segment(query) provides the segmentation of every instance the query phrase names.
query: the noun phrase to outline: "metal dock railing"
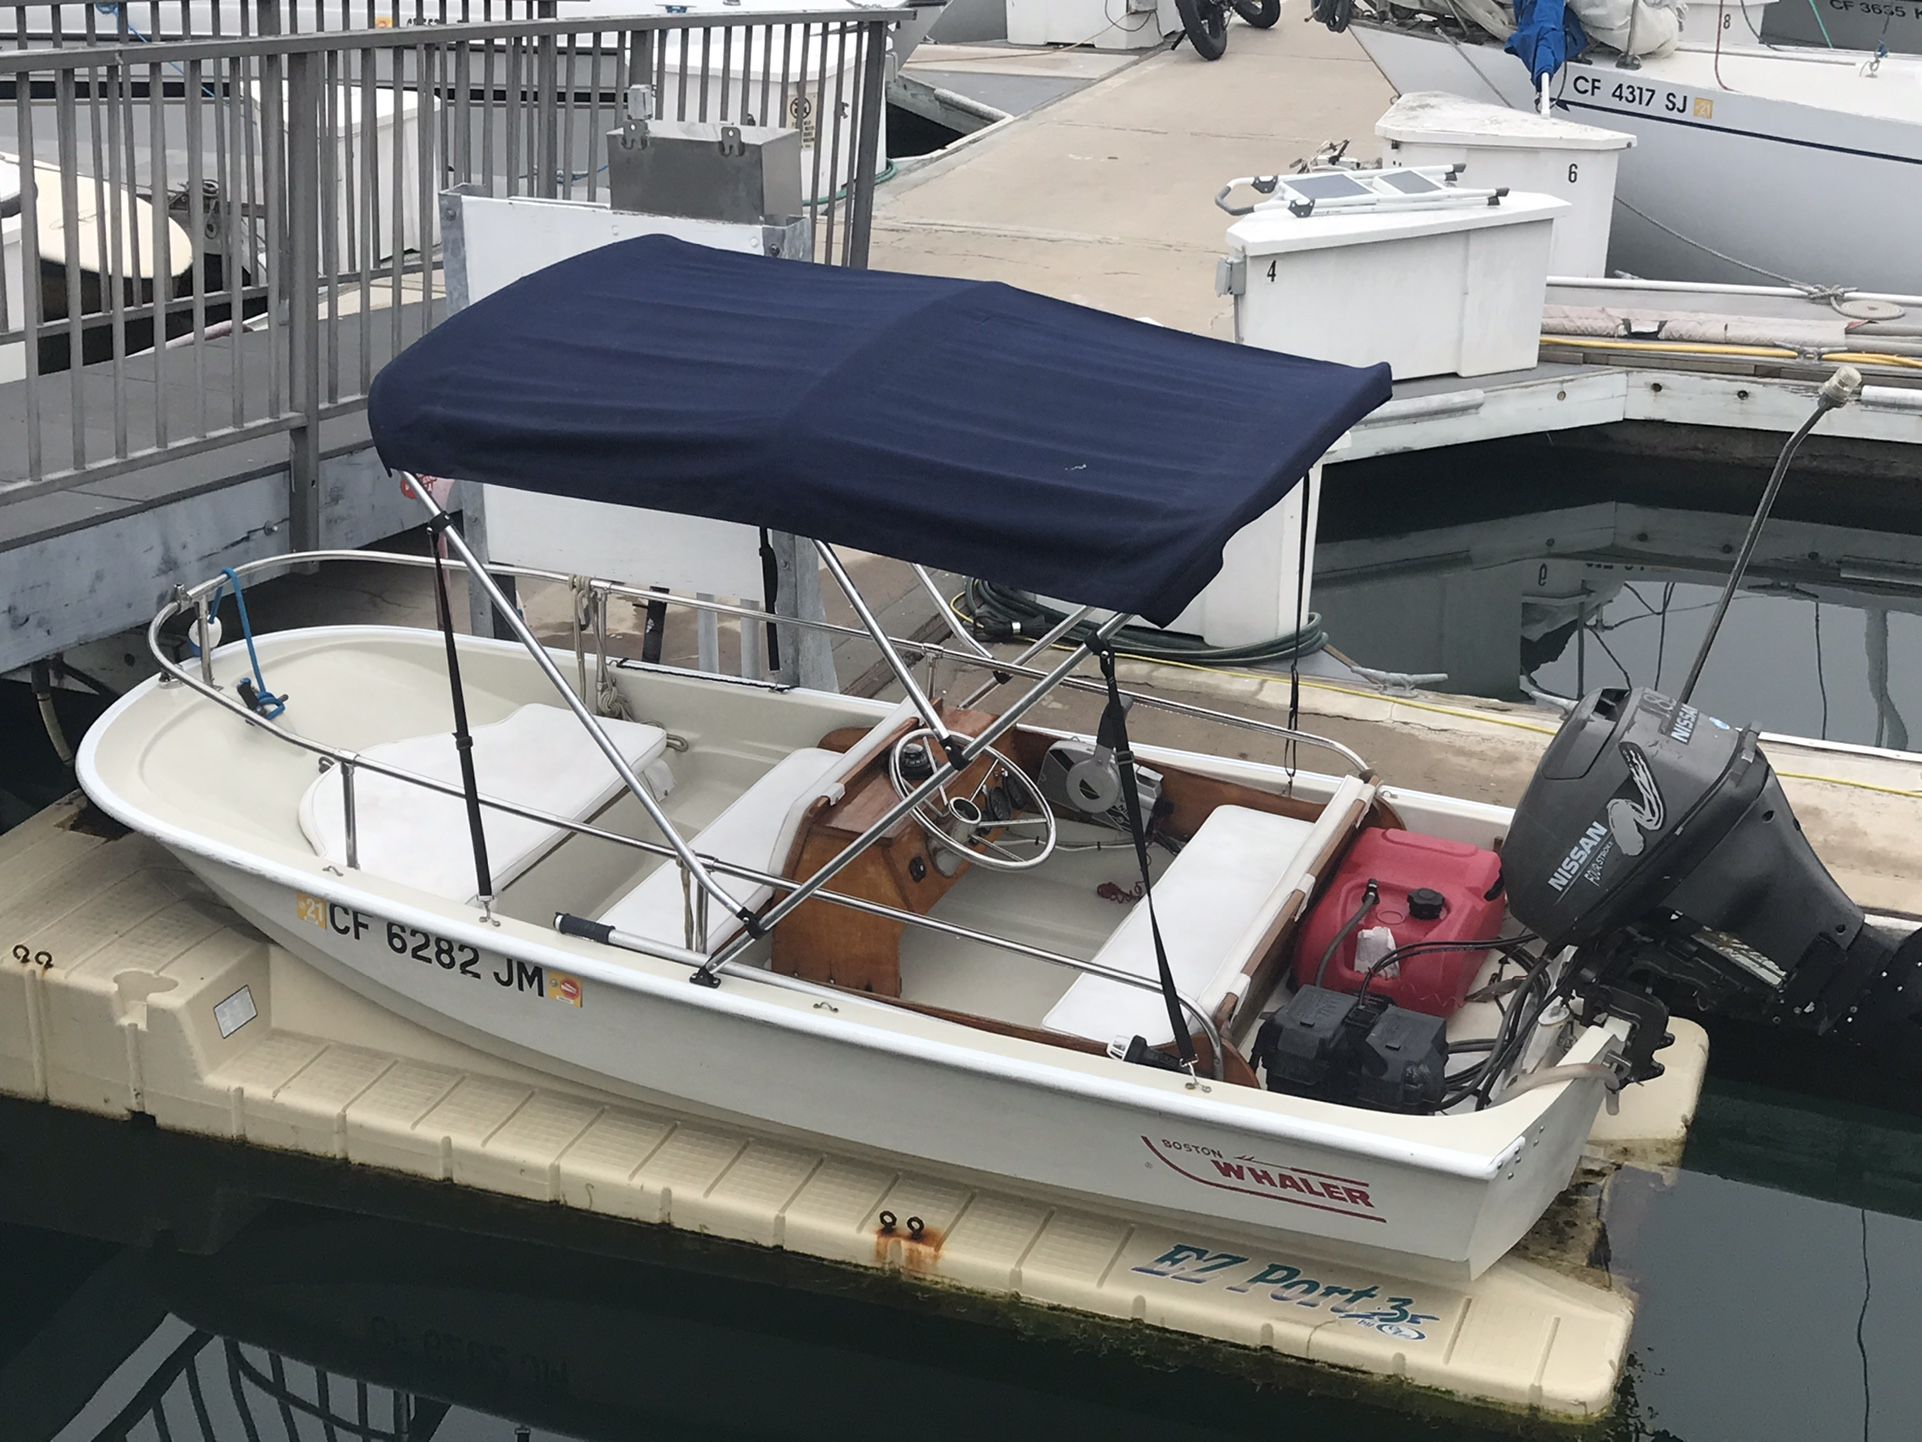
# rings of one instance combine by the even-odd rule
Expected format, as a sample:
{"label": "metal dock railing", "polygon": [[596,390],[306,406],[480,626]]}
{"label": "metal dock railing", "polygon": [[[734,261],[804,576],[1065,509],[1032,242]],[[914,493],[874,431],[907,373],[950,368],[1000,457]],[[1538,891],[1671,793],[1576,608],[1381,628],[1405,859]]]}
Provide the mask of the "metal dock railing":
{"label": "metal dock railing", "polygon": [[0,181],[17,169],[17,212],[4,217],[8,282],[0,294],[0,382],[0,507],[202,455],[205,474],[222,470],[221,451],[287,436],[292,548],[320,544],[320,426],[358,411],[383,362],[444,317],[438,196],[445,189],[592,201],[604,197],[605,133],[619,125],[630,86],[651,86],[655,115],[674,119],[791,124],[802,131],[815,260],[865,266],[882,117],[888,34],[909,10],[780,11],[558,19],[555,0],[328,5],[287,0],[160,0],[109,7],[0,3],[0,109]]}

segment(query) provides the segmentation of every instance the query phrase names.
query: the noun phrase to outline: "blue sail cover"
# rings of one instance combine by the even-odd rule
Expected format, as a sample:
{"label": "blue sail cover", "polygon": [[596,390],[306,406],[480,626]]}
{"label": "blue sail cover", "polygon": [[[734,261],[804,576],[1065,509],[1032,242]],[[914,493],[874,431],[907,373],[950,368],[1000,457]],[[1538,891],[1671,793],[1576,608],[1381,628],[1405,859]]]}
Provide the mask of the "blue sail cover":
{"label": "blue sail cover", "polygon": [[537,272],[453,315],[393,360],[376,379],[368,404],[373,440],[390,469],[771,527],[1169,624],[1215,574],[1228,538],[1285,497],[1332,442],[1389,396],[1389,370],[1317,362],[1197,337],[993,284],[766,259],[650,236],[604,247]]}
{"label": "blue sail cover", "polygon": [[1589,39],[1576,14],[1567,7],[1566,0],[1514,0],[1516,29],[1503,48],[1528,66],[1532,81],[1538,89],[1545,79],[1557,73],[1569,59],[1579,59],[1588,48]]}

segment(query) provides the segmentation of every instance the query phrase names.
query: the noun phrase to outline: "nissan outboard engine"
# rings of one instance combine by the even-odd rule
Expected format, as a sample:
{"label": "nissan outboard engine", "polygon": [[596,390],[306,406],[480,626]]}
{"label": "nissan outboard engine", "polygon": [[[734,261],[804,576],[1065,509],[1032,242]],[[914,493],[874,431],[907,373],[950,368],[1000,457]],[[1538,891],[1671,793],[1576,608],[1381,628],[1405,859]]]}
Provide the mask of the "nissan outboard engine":
{"label": "nissan outboard engine", "polygon": [[1517,810],[1502,856],[1511,911],[1550,947],[1577,946],[1583,968],[1600,986],[1678,982],[1706,1009],[1875,1040],[1912,1021],[1922,1003],[1922,931],[1900,940],[1871,926],[1818,860],[1793,816],[1753,729],[1739,729],[1647,688],[1609,688],[1585,696],[1549,746]]}

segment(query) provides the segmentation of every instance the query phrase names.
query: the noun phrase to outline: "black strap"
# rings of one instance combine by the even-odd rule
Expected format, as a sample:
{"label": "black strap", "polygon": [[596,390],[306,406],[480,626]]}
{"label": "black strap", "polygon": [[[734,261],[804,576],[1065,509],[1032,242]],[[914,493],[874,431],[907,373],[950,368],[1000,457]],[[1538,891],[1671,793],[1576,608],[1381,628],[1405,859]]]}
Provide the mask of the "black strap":
{"label": "black strap", "polygon": [[1116,675],[1113,647],[1104,644],[1095,650],[1108,691],[1107,704],[1100,724],[1099,737],[1103,744],[1111,747],[1117,766],[1123,799],[1139,867],[1143,905],[1147,908],[1160,984],[1180,1062],[1192,1075],[1197,1073],[1197,1059],[1188,1022],[1175,985],[1153,903],[1145,821],[1142,812],[1133,754],[1128,743],[1125,715]]}
{"label": "black strap", "polygon": [[[1290,695],[1287,725],[1292,732],[1300,727],[1300,661],[1307,616],[1305,599],[1309,569],[1309,531],[1310,509],[1313,499],[1309,477],[1301,482],[1302,492],[1296,577],[1297,595],[1295,642],[1290,654]],[[1291,781],[1297,764],[1297,742],[1291,737],[1286,746],[1287,766]]]}
{"label": "black strap", "polygon": [[[667,603],[662,600],[650,600],[645,603],[642,646],[642,662],[649,665],[657,665],[661,663],[667,615]],[[649,590],[666,594],[668,588],[652,585]]]}
{"label": "black strap", "polygon": [[435,571],[438,620],[444,638],[454,724],[454,737],[460,768],[477,880],[477,895],[485,905],[492,905],[493,890],[472,753],[473,746],[464,699],[441,546],[441,533],[451,523],[447,513],[440,513],[428,526]]}
{"label": "black strap", "polygon": [[[759,530],[759,553],[762,570],[764,609],[771,614],[778,614],[777,605],[779,590],[778,557],[772,545],[769,529],[762,526]],[[770,674],[779,672],[781,665],[779,631],[776,623],[771,620],[766,623],[766,659]]]}

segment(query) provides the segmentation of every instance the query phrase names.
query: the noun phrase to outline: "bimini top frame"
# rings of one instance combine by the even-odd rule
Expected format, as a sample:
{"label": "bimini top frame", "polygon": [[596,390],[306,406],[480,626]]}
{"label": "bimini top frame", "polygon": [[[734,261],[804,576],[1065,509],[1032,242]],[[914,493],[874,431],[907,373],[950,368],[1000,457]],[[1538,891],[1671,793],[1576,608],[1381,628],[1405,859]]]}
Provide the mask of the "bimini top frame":
{"label": "bimini top frame", "polygon": [[[588,838],[671,860],[682,869],[688,940],[704,936],[703,900],[718,895],[737,915],[740,910],[721,878],[767,887],[784,898],[742,933],[710,950],[606,932],[600,925],[557,917],[557,928],[690,967],[699,978],[737,977],[810,994],[841,996],[831,988],[738,962],[752,941],[809,898],[1159,993],[1158,983],[1101,964],[835,891],[827,883],[939,783],[921,786],[824,869],[804,882],[694,853],[643,786],[634,791],[665,839],[659,842],[628,836],[573,819],[479,793],[478,805]],[[328,745],[274,725],[217,684],[212,669],[211,601],[226,582],[224,575],[179,590],[148,626],[148,644],[166,684],[181,684],[252,724],[341,769],[347,868],[358,868],[354,779],[363,770],[459,799],[463,788]],[[908,672],[903,653],[991,671],[990,678],[969,697],[970,704],[1016,676],[1036,682],[983,736],[960,740],[961,761],[949,756],[934,776],[948,778],[1001,736],[1051,690],[1062,688],[1105,694],[1102,683],[1070,674],[1090,653],[1083,645],[1046,672],[1029,663],[1060,639],[1044,635],[1014,660],[999,660],[931,642],[891,638],[879,630],[778,615],[757,608],[703,598],[667,595],[672,604],[755,623],[769,622],[841,636],[866,636],[890,655],[897,674]],[[1125,692],[1138,705],[1325,748],[1365,775],[1368,769],[1359,754],[1330,738],[1149,693]],[[236,579],[249,579],[311,563],[372,561],[414,568],[433,567],[430,557],[359,551],[316,551],[269,558],[233,568]],[[489,573],[567,585],[577,578],[533,567],[498,565],[482,568],[455,530],[447,529],[448,544],[511,626],[520,621]],[[536,639],[519,624],[516,635],[551,684],[594,736],[610,747],[597,721]],[[170,621],[192,613],[200,659],[192,670],[173,659],[164,635]],[[660,602],[661,591],[594,578],[586,583],[599,613],[610,596]],[[1215,1020],[1184,994],[1179,1003],[1211,1045],[1218,1074],[1224,1054]],[[632,790],[638,783],[615,750],[614,765]],[[622,667],[676,670],[623,660]],[[409,487],[430,507],[424,486]],[[704,874],[712,889],[695,882]]]}
{"label": "bimini top frame", "polygon": [[[1185,335],[995,284],[787,263],[649,236],[597,249],[537,271],[455,314],[386,365],[369,393],[369,430],[384,462],[403,477],[443,538],[659,830],[684,880],[687,947],[664,948],[568,917],[575,933],[690,963],[709,986],[760,937],[811,897],[872,908],[825,889],[850,863],[984,753],[1135,615],[1168,625],[1219,570],[1226,542],[1290,493],[1337,438],[1389,396],[1389,368],[1339,366]],[[929,773],[848,846],[803,882],[755,877],[785,894],[758,917],[721,880],[740,871],[695,854],[419,480],[423,474],[768,527],[811,538],[943,755]],[[995,684],[1019,671],[1036,683],[974,737],[951,730],[849,577],[836,544],[979,575],[1112,613],[1047,672],[988,662]],[[460,692],[458,655],[435,552],[463,786],[484,916],[491,898],[481,806]],[[1014,949],[1163,994],[1174,1022],[1184,1006],[1223,1054],[1212,1020],[1176,992],[1164,958],[1157,983],[1018,945]],[[741,933],[705,952],[707,904],[722,904],[741,921]],[[353,846],[352,769],[344,771],[344,820]],[[1167,413],[1208,416],[1201,428],[1168,428]],[[1186,1028],[1175,1026],[1184,1062],[1192,1063]],[[1006,940],[936,924],[1000,947]],[[980,361],[956,369],[957,345]],[[1148,885],[1142,826],[1134,834]]]}
{"label": "bimini top frame", "polygon": [[[715,985],[718,972],[808,899],[824,891],[827,883],[977,759],[1128,621],[1126,614],[1114,614],[977,735],[961,737],[948,728],[830,545],[816,541],[821,557],[848,596],[864,628],[932,732],[942,743],[943,755],[925,779],[904,794],[848,846],[758,917],[729,893],[675,830],[671,821],[626,762],[583,699],[574,693],[542,646],[461,536],[447,522],[447,514],[416,476],[402,472],[408,490],[429,511],[467,571],[582,724],[667,841],[683,871],[687,908],[685,933],[689,941],[706,933],[695,889],[727,906],[742,922],[742,931],[703,958],[692,980]],[[479,803],[471,793],[465,793],[471,808]],[[1210,1034],[1219,1060],[1219,1037]],[[476,826],[477,858],[481,844]]]}

